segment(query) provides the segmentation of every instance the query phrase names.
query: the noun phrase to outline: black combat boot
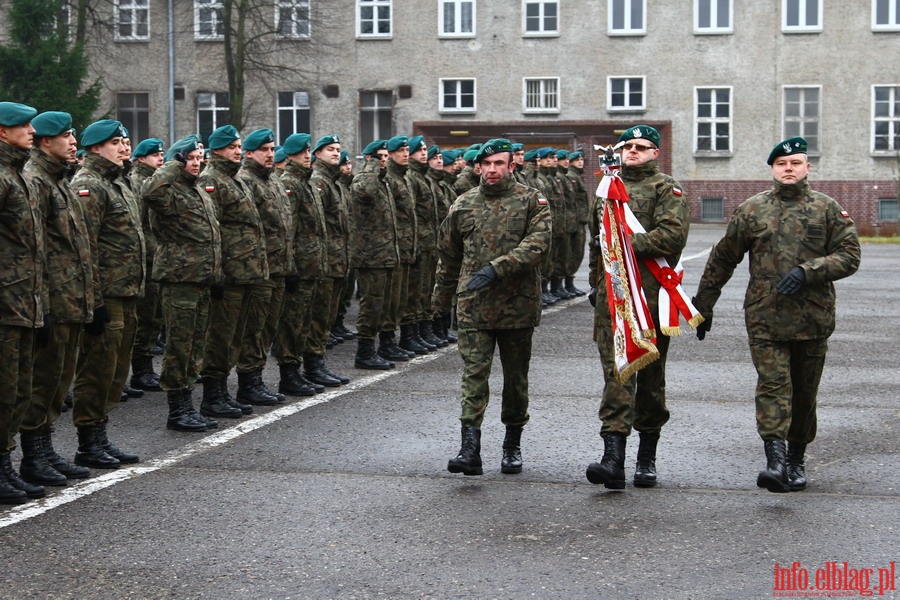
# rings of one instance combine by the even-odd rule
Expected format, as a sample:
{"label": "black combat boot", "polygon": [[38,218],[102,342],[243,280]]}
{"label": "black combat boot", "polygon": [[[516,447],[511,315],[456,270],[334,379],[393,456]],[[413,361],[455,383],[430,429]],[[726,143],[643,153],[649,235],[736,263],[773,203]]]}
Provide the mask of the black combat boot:
{"label": "black combat boot", "polygon": [[482,461],[480,455],[480,443],[481,431],[479,427],[473,426],[462,426],[461,431],[462,443],[458,456],[449,460],[447,470],[452,473],[462,473],[465,475],[483,475]]}
{"label": "black combat boot", "polygon": [[625,489],[625,474],[624,467],[626,440],[624,435],[616,433],[604,433],[600,435],[604,442],[604,453],[599,462],[590,463],[586,471],[586,477],[593,484],[602,484],[609,489]]}
{"label": "black combat boot", "polygon": [[67,477],[67,479],[82,479],[90,476],[90,469],[75,465],[59,455],[55,450],[52,443],[52,432],[48,430],[42,433],[42,445],[47,461],[54,469]]}
{"label": "black combat boot", "polygon": [[446,337],[451,344],[457,343],[458,337],[453,329],[456,327],[455,319],[451,313],[447,313],[442,316],[443,325],[443,329]]}
{"label": "black combat boot", "polygon": [[66,476],[55,469],[47,460],[43,445],[43,438],[40,434],[21,432],[20,437],[23,457],[20,466],[20,474],[23,479],[31,483],[48,486],[61,486],[66,484],[67,480]]}
{"label": "black combat boot", "polygon": [[788,447],[786,460],[789,491],[801,491],[806,489],[807,483],[804,460],[806,444],[788,442]]}
{"label": "black combat boot", "polygon": [[380,356],[376,352],[374,340],[358,338],[357,342],[358,346],[354,364],[356,368],[371,370],[388,370],[394,367],[394,363],[386,360]]}
{"label": "black combat boot", "polygon": [[521,435],[523,428],[521,427],[506,426],[506,432],[502,448],[501,473],[508,474],[521,473],[523,465],[520,444]]}
{"label": "black combat boot", "polygon": [[227,377],[218,380],[223,401],[228,405],[241,410],[244,415],[248,415],[253,413],[253,407],[250,405],[239,401],[229,393],[227,382]]}
{"label": "black combat boot", "polygon": [[222,387],[220,380],[209,378],[203,378],[203,393],[200,408],[200,414],[210,417],[217,418],[238,418],[242,417],[244,413],[239,407],[228,404],[222,392]]}
{"label": "black combat boot", "polygon": [[564,289],[570,294],[578,297],[585,296],[587,293],[579,289],[574,285],[574,277],[565,277]]}
{"label": "black combat boot", "polygon": [[390,362],[396,361],[401,362],[405,362],[410,359],[409,354],[398,346],[394,340],[395,335],[393,331],[383,331],[379,333],[379,344],[377,352],[380,357]]}
{"label": "black combat boot", "polygon": [[169,390],[167,393],[167,398],[169,410],[167,421],[167,429],[188,432],[202,432],[207,431],[206,423],[193,417],[195,413],[191,399],[191,392],[188,390]]}
{"label": "black combat boot", "polygon": [[304,364],[304,377],[314,383],[327,387],[339,387],[342,382],[338,379],[333,377],[323,370],[324,366],[324,357],[316,355],[305,355],[303,360]]}
{"label": "black combat boot", "polygon": [[767,460],[767,467],[759,473],[757,481],[757,486],[766,489],[771,492],[778,493],[784,493],[789,492],[789,485],[787,473],[785,444],[784,440],[764,440],[764,448]]}
{"label": "black combat boot", "polygon": [[117,469],[121,464],[119,460],[107,453],[107,452],[100,442],[99,435],[99,424],[77,427],[78,443],[78,448],[74,457],[74,463],[81,466],[100,469]]}
{"label": "black combat boot", "polygon": [[132,360],[132,374],[130,382],[131,387],[139,390],[150,391],[162,391],[159,381],[159,375],[153,369],[152,357],[148,356],[146,357],[134,357]]}
{"label": "black combat boot", "polygon": [[126,402],[132,398],[142,398],[144,395],[144,391],[130,386],[131,385],[126,384],[123,388],[122,394],[119,402]]}
{"label": "black combat boot", "polygon": [[11,460],[10,453],[0,455],[0,471],[2,471],[2,476],[9,485],[14,488],[20,490],[30,499],[37,499],[46,496],[46,491],[44,487],[40,485],[35,485],[23,480],[13,466]]}
{"label": "black combat boot", "polygon": [[658,433],[650,433],[640,432],[640,439],[633,482],[636,487],[654,487],[657,483],[657,475],[655,462],[657,445],[660,437]]}
{"label": "black combat boot", "polygon": [[439,347],[427,340],[422,336],[420,322],[415,322],[410,325],[410,334],[417,343],[425,348],[429,352],[436,350]]}
{"label": "black combat boot", "polygon": [[545,306],[549,306],[555,304],[559,299],[554,295],[550,293],[549,288],[549,282],[545,280],[542,283],[542,304]]}
{"label": "black combat boot", "polygon": [[122,450],[114,445],[108,438],[107,430],[108,416],[107,420],[101,423],[98,427],[98,443],[102,445],[107,454],[118,460],[121,464],[132,464],[140,462],[140,457],[136,454]]}
{"label": "black combat boot", "polygon": [[310,380],[306,377],[304,372],[302,368],[298,365],[297,377],[304,383],[308,385],[314,389],[316,393],[321,393],[325,391],[325,386],[321,385]]}
{"label": "black combat boot", "polygon": [[424,355],[428,353],[428,350],[417,341],[414,335],[413,328],[417,326],[414,324],[400,325],[400,336],[399,347],[409,352],[413,352],[417,355]]}
{"label": "black combat boot", "polygon": [[567,300],[575,296],[569,294],[564,288],[562,284],[561,278],[557,277],[550,278],[550,293],[556,297],[561,300]]}
{"label": "black combat boot", "polygon": [[443,320],[440,315],[435,315],[431,322],[431,330],[433,335],[443,343],[442,347],[446,347],[450,343],[445,330]]}
{"label": "black combat boot", "polygon": [[322,363],[321,361],[320,371],[334,379],[338,380],[341,385],[349,384],[350,379],[344,375],[337,373],[333,371],[327,366],[325,362],[324,357],[322,357]]}
{"label": "black combat boot", "polygon": [[442,348],[447,346],[448,342],[437,336],[433,329],[433,324],[431,320],[421,321],[418,324],[419,335],[424,341],[438,348]]}
{"label": "black combat boot", "polygon": [[[18,488],[13,486],[7,479],[1,468],[0,470],[0,504],[11,505],[23,504],[29,499],[26,493]],[[9,454],[0,455],[0,464],[9,459]]]}
{"label": "black combat boot", "polygon": [[331,329],[331,334],[346,341],[350,341],[356,338],[357,333],[348,329],[344,324],[343,317],[337,317]]}
{"label": "black combat boot", "polygon": [[279,366],[280,377],[278,389],[279,393],[291,396],[312,396],[316,394],[316,389],[308,382],[300,376],[300,364],[286,363]]}
{"label": "black combat boot", "polygon": [[244,373],[238,373],[238,383],[237,400],[252,405],[269,406],[274,405],[279,403],[278,398],[267,391],[262,382],[262,374],[261,370]]}

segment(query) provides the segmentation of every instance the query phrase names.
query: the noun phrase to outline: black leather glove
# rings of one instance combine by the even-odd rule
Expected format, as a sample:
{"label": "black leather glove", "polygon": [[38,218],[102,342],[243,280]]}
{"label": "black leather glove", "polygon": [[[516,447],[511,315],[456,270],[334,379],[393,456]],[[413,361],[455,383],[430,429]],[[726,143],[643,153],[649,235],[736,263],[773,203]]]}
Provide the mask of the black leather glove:
{"label": "black leather glove", "polygon": [[298,275],[289,275],[285,277],[285,291],[288,293],[293,294],[297,292],[299,288],[299,283],[300,279]]}
{"label": "black leather glove", "polygon": [[110,322],[110,319],[108,311],[104,304],[93,311],[93,322],[91,323],[85,324],[85,330],[89,335],[98,336],[103,334],[106,328],[106,324]]}
{"label": "black leather glove", "polygon": [[712,310],[702,310],[696,307],[696,299],[692,297],[691,299],[691,303],[703,317],[704,321],[697,326],[696,333],[698,340],[704,340],[707,334],[711,329],[713,318]]}
{"label": "black leather glove", "polygon": [[800,266],[792,268],[776,285],[776,289],[780,294],[790,295],[799,291],[805,286],[806,280],[805,272]]}
{"label": "black leather glove", "polygon": [[224,284],[220,283],[215,283],[210,285],[210,295],[211,299],[218,300],[222,300],[224,297]]}
{"label": "black leather glove", "polygon": [[472,274],[466,285],[466,289],[469,291],[479,290],[493,283],[498,277],[496,271],[493,266],[488,265]]}
{"label": "black leather glove", "polygon": [[594,288],[593,286],[588,294],[588,299],[592,307],[596,307],[596,300],[597,292],[595,287]]}
{"label": "black leather glove", "polygon": [[44,325],[40,328],[36,329],[35,334],[35,340],[37,345],[42,348],[46,347],[50,340],[53,324],[52,318],[50,313],[44,314]]}

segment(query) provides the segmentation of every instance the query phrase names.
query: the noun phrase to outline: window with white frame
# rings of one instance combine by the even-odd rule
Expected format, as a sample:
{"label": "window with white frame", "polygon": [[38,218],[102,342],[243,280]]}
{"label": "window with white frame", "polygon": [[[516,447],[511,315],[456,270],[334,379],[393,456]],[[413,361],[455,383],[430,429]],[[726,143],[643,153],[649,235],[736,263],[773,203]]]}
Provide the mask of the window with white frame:
{"label": "window with white frame", "polygon": [[873,151],[877,153],[892,153],[900,151],[900,85],[877,85],[872,87],[873,106],[872,110],[873,118]]}
{"label": "window with white frame", "polygon": [[386,38],[392,36],[392,0],[357,0],[357,36],[363,38]]}
{"label": "window with white frame", "polygon": [[115,7],[115,15],[116,23],[115,36],[116,40],[149,40],[149,0],[117,0]]}
{"label": "window with white frame", "polygon": [[785,86],[784,91],[784,138],[800,136],[807,140],[808,147],[808,153],[814,155],[820,153],[820,106],[821,90],[819,86]]}
{"label": "window with white frame", "polygon": [[377,139],[387,139],[392,137],[392,113],[393,93],[389,91],[360,91],[359,98],[359,116],[360,148]]}
{"label": "window with white frame", "polygon": [[558,35],[559,31],[559,0],[523,0],[523,30],[525,35],[530,36],[537,36]]}
{"label": "window with white frame", "polygon": [[217,128],[224,125],[229,124],[230,116],[230,106],[228,92],[198,92],[196,96],[197,102],[197,129],[205,144],[210,134]]}
{"label": "window with white frame", "polygon": [[527,113],[558,113],[560,109],[559,86],[559,77],[551,77],[549,78],[527,78],[523,79],[523,111]]}
{"label": "window with white frame", "polygon": [[896,31],[900,30],[900,0],[872,0],[872,29],[875,31]]}
{"label": "window with white frame", "polygon": [[695,151],[699,153],[731,153],[732,130],[731,88],[726,86],[721,88],[695,88]]}
{"label": "window with white frame", "polygon": [[475,33],[475,18],[476,4],[475,0],[439,0],[439,37],[473,37]]}
{"label": "window with white frame", "polygon": [[732,33],[733,29],[732,23],[733,15],[733,0],[694,0],[694,32],[698,34],[715,34]]}
{"label": "window with white frame", "polygon": [[607,106],[609,111],[625,111],[642,110],[646,108],[645,101],[645,84],[644,77],[608,77],[607,92]]}
{"label": "window with white frame", "polygon": [[646,0],[608,0],[608,35],[642,35],[646,33]]}
{"label": "window with white frame", "polygon": [[194,19],[195,39],[204,40],[221,41],[224,36],[224,6],[222,0],[194,0]]}
{"label": "window with white frame", "polygon": [[475,112],[476,108],[475,79],[469,78],[464,79],[440,79],[440,112]]}
{"label": "window with white frame", "polygon": [[308,39],[310,34],[310,0],[276,0],[276,28],[278,37],[284,39]]}
{"label": "window with white frame", "polygon": [[878,220],[881,222],[898,222],[898,198],[882,198],[878,200]]}
{"label": "window with white frame", "polygon": [[795,33],[817,32],[822,31],[823,6],[823,0],[782,0],[782,4],[783,22],[782,27],[784,32]]}
{"label": "window with white frame", "polygon": [[142,140],[150,137],[149,118],[149,92],[118,92],[116,96],[116,119],[125,126],[135,144]]}
{"label": "window with white frame", "polygon": [[277,125],[278,129],[277,134],[278,143],[283,144],[286,138],[295,133],[302,132],[307,133],[311,132],[311,127],[309,93],[304,91],[277,92]]}

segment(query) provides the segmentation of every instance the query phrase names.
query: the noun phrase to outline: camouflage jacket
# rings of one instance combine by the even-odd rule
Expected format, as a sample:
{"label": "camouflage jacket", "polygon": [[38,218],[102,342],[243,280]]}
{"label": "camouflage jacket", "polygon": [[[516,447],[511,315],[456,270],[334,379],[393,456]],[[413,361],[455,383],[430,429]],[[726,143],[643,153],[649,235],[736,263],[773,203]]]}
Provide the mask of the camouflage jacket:
{"label": "camouflage jacket", "polygon": [[539,167],[537,176],[537,180],[543,193],[549,204],[553,222],[553,236],[558,238],[566,234],[566,196],[560,180],[554,167]]}
{"label": "camouflage jacket", "polygon": [[[832,282],[856,273],[861,255],[856,228],[848,213],[831,197],[810,189],[808,179],[795,184],[785,185],[775,182],[773,188],[749,198],[737,208],[730,219],[724,236],[714,247],[709,257],[696,294],[695,306],[703,313],[710,314],[724,286],[746,253],[750,254],[749,267],[750,277],[744,301],[746,327],[750,338],[783,341],[827,338],[835,329],[835,290]],[[778,294],[774,286],[793,268],[798,266],[806,273],[806,283],[795,295]]]}
{"label": "camouflage jacket", "polygon": [[349,244],[350,266],[354,268],[395,268],[399,263],[399,254],[397,239],[395,206],[385,181],[385,172],[381,170],[378,160],[368,160],[364,166],[362,171],[355,176],[350,188],[350,227]]}
{"label": "camouflage jacket", "polygon": [[426,177],[432,188],[435,197],[436,221],[436,232],[447,215],[450,206],[456,198],[457,194],[447,182],[444,171],[440,171],[429,167]]}
{"label": "camouflage jacket", "polygon": [[142,162],[135,162],[128,174],[131,189],[141,207],[142,223],[147,257],[151,262],[155,254],[157,245],[156,237],[150,224],[149,214],[149,210],[143,198],[143,183],[154,173],[156,169]]}
{"label": "camouflage jacket", "polygon": [[560,183],[565,196],[565,210],[566,216],[565,231],[568,235],[577,232],[578,228],[578,199],[573,185],[567,174],[567,170],[557,166],[557,179]]}
{"label": "camouflage jacket", "polygon": [[269,275],[266,248],[265,235],[258,211],[241,181],[236,176],[241,165],[215,155],[211,155],[209,162],[199,176],[197,182],[211,197],[215,205],[222,243],[223,268],[226,284],[249,284],[267,280]]}
{"label": "camouflage jacket", "polygon": [[467,191],[476,187],[480,184],[480,175],[476,174],[472,166],[466,165],[457,176],[453,188],[456,193],[460,195]]}
{"label": "camouflage jacket", "polygon": [[435,194],[426,176],[428,169],[428,164],[409,159],[409,168],[406,175],[409,186],[415,198],[417,233],[417,248],[420,253],[426,252],[433,253],[436,248],[436,240],[438,223],[437,218]]}
{"label": "camouflage jacket", "polygon": [[590,202],[583,176],[583,168],[578,168],[570,165],[566,175],[569,180],[575,196],[575,211],[578,224],[581,226],[589,222],[589,210]]}
{"label": "camouflage jacket", "polygon": [[392,159],[388,159],[385,181],[395,204],[396,227],[399,253],[401,263],[408,264],[415,262],[418,252],[417,245],[415,199],[410,189],[406,178],[407,166],[398,164]]}
{"label": "camouflage jacket", "polygon": [[[676,267],[687,241],[690,222],[689,205],[679,183],[670,176],[659,172],[656,160],[634,167],[623,166],[621,175],[630,199],[629,206],[646,232],[632,234],[631,242],[637,258],[664,258],[671,267]],[[642,284],[650,304],[656,306],[660,284],[645,265],[639,260]],[[602,217],[603,203],[596,201],[589,225],[592,237],[598,235]],[[591,243],[590,280],[592,286],[596,288],[599,248]]]}
{"label": "camouflage jacket", "polygon": [[45,257],[43,224],[34,192],[21,172],[30,154],[0,141],[0,325],[34,328],[43,326],[44,314],[49,311],[48,291],[44,286],[44,265]]}
{"label": "camouflage jacket", "polygon": [[[441,226],[438,243],[439,261],[433,298],[433,308],[439,312],[449,311],[455,293],[457,296],[457,317],[460,327],[482,329],[509,329],[539,326],[541,311],[541,284],[539,267],[549,249],[551,238],[551,218],[547,201],[535,190],[519,184],[510,176],[493,185],[484,184],[458,197]],[[497,271],[498,279],[483,289],[468,292],[466,285],[471,275],[489,264]]]}
{"label": "camouflage jacket", "polygon": [[84,323],[91,322],[95,305],[94,291],[99,285],[99,274],[93,271],[87,227],[81,205],[66,181],[69,164],[38,150],[33,150],[31,158],[25,166],[23,173],[32,185],[37,203],[42,214],[45,234],[46,265],[44,271],[44,286],[49,295],[49,310],[55,323]]}
{"label": "camouflage jacket", "polygon": [[294,161],[288,161],[280,179],[286,190],[291,204],[293,233],[293,259],[298,274],[301,278],[313,280],[321,278],[325,271],[325,250],[327,238],[324,211],[317,197],[313,194],[309,184],[312,169]]}
{"label": "camouflage jacket", "polygon": [[104,297],[134,297],[143,295],[146,278],[146,254],[141,221],[140,206],[121,176],[121,167],[94,153],[87,152],[81,169],[70,183],[83,208],[89,236],[92,266],[99,274],[100,289],[95,290],[95,305],[102,305]]}
{"label": "camouflage jacket", "polygon": [[338,167],[317,161],[314,165],[310,183],[311,189],[323,208],[324,213],[327,239],[326,244],[326,276],[336,278],[346,277],[348,268],[348,239],[349,230],[347,202],[343,195],[342,188],[337,181],[341,173]]}
{"label": "camouflage jacket", "polygon": [[209,284],[219,283],[223,281],[220,231],[213,202],[209,195],[197,185],[197,177],[187,173],[178,161],[170,160],[157,170],[144,184],[144,199],[149,209],[152,226],[158,233],[158,245],[153,263],[152,280],[166,282]]}
{"label": "camouflage jacket", "polygon": [[283,276],[296,273],[291,250],[293,237],[289,232],[293,232],[291,208],[286,191],[279,178],[275,176],[274,169],[265,167],[252,158],[245,158],[238,173],[238,177],[243,183],[248,195],[255,203],[266,238],[267,262],[270,276]]}

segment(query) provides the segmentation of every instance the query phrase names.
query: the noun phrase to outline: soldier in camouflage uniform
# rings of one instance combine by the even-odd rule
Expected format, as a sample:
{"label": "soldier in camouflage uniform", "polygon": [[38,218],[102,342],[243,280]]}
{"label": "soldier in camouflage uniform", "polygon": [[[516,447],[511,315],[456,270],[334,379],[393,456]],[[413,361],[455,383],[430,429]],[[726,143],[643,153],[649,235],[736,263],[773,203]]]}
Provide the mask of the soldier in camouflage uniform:
{"label": "soldier in camouflage uniform", "polygon": [[269,279],[265,235],[256,204],[237,175],[241,165],[242,142],[238,132],[232,125],[224,125],[213,131],[208,140],[210,159],[198,178],[198,183],[213,199],[220,228],[224,278],[224,290],[222,300],[211,298],[209,332],[201,374],[204,400],[209,404],[224,403],[246,414],[252,413],[252,404],[269,405],[278,403],[277,398],[263,390],[261,377],[246,373],[238,376],[242,391],[239,398],[232,397],[227,390],[227,378],[232,368],[237,364],[240,345],[249,316],[266,310],[264,301],[252,293],[253,286]]}
{"label": "soldier in camouflage uniform", "polygon": [[441,226],[438,245],[440,259],[433,300],[435,311],[448,311],[456,293],[459,328],[459,352],[464,362],[461,399],[461,423],[462,445],[458,456],[448,462],[448,471],[478,476],[483,473],[480,451],[481,426],[489,395],[489,379],[494,351],[498,345],[503,372],[501,421],[506,425],[501,473],[519,473],[522,468],[520,441],[523,426],[528,422],[528,374],[534,328],[540,324],[541,306],[539,265],[548,251],[551,235],[551,218],[547,201],[535,190],[518,184],[511,176],[513,165],[511,144],[505,138],[485,142],[476,158],[482,168],[482,184],[458,197]]}
{"label": "soldier in camouflage uniform", "polygon": [[566,291],[577,296],[584,296],[586,293],[574,286],[574,277],[580,267],[585,254],[586,230],[589,212],[589,198],[583,178],[584,156],[582,152],[578,151],[568,154],[568,168],[566,174],[574,194],[573,216],[576,222],[576,232],[569,238],[571,243],[569,250],[565,281],[565,287]]}
{"label": "soldier in camouflage uniform", "polygon": [[[351,303],[356,286],[356,278],[355,269],[349,267],[338,305],[338,312],[330,331],[330,337],[340,343],[356,339],[356,333],[345,326],[344,319]],[[353,178],[353,164],[347,151],[342,150],[340,154],[339,167],[341,173],[338,179],[338,184],[341,188],[342,196],[347,203],[347,211],[349,216],[350,188]]]}
{"label": "soldier in camouflage uniform", "polygon": [[[608,489],[622,489],[625,485],[624,461],[626,440],[633,428],[639,432],[640,440],[633,483],[639,487],[651,487],[657,484],[656,450],[661,430],[670,417],[665,401],[665,368],[670,339],[659,330],[659,311],[658,300],[660,284],[641,259],[664,258],[671,268],[677,265],[688,237],[690,217],[688,204],[680,185],[674,178],[659,171],[658,162],[660,138],[656,129],[646,125],[638,125],[625,130],[620,137],[622,160],[621,176],[630,199],[629,205],[646,232],[632,234],[631,240],[639,265],[643,289],[654,322],[657,326],[656,341],[659,358],[639,371],[625,383],[619,382],[615,373],[612,324],[610,320],[603,269],[598,270],[599,249],[595,243],[591,245],[590,284],[596,289],[595,310],[595,327],[605,382],[599,415],[602,422],[601,433],[605,448],[601,461],[589,464],[586,475],[593,484],[603,483]],[[602,221],[603,205],[597,202],[590,221],[592,240],[598,234]]]}
{"label": "soldier in camouflage uniform", "polygon": [[[221,239],[213,201],[197,184],[203,152],[198,146],[199,137],[192,135],[173,143],[166,155],[167,161],[143,184],[144,200],[150,210],[150,222],[159,242],[153,264],[152,279],[159,283],[167,337],[160,382],[167,393],[169,411],[166,428],[182,431],[196,432],[208,430],[208,421],[195,411],[191,393],[200,374],[201,363],[206,349],[211,294],[221,301],[224,290],[222,268]],[[240,417],[240,409],[234,409]]]}
{"label": "soldier in camouflage uniform", "polygon": [[536,154],[537,166],[533,181],[548,201],[554,225],[550,251],[544,263],[541,267],[542,279],[542,291],[544,302],[552,304],[560,300],[568,298],[568,294],[560,291],[561,272],[560,268],[561,248],[565,238],[565,194],[557,177],[556,164],[556,149],[544,147],[537,150]]}
{"label": "soldier in camouflage uniform", "polygon": [[473,144],[463,153],[462,158],[465,165],[458,174],[453,187],[455,192],[459,195],[478,186],[480,182],[480,166],[474,160],[479,150],[479,144]]}
{"label": "soldier in camouflage uniform", "polygon": [[32,147],[34,130],[30,122],[37,113],[32,107],[12,102],[0,102],[0,257],[0,363],[0,439],[3,445],[0,449],[0,504],[19,504],[45,495],[45,488],[23,481],[11,463],[10,454],[23,412],[31,396],[32,374],[36,328],[42,330],[41,337],[48,339],[52,329],[52,319],[49,315],[48,291],[43,288],[44,248],[44,232],[40,211],[34,192],[22,173]]}
{"label": "soldier in camouflage uniform", "polygon": [[816,438],[817,391],[823,370],[828,339],[835,329],[835,292],[833,281],[852,275],[858,269],[861,254],[856,228],[848,213],[831,197],[811,189],[808,179],[809,165],[806,140],[796,136],[774,146],[767,161],[772,168],[773,187],[746,200],[733,213],[723,238],[712,248],[693,303],[706,319],[698,328],[698,338],[703,339],[712,326],[713,308],[726,282],[748,251],[750,279],[745,296],[744,309],[751,354],[758,376],[755,394],[757,429],[763,442],[768,465],[757,477],[757,485],[771,492],[801,491],[807,487],[804,459],[806,446]]}
{"label": "soldier in camouflage uniform", "polygon": [[273,354],[278,362],[280,372],[279,393],[295,396],[307,396],[324,391],[324,386],[307,380],[300,369],[311,325],[313,305],[318,287],[324,275],[325,265],[326,228],[324,212],[318,198],[312,192],[308,182],[312,174],[311,161],[311,136],[306,133],[294,133],[287,138],[282,149],[288,158],[281,179],[291,204],[292,242],[291,250],[298,278],[296,291],[285,296],[282,318],[277,331]]}
{"label": "soldier in camouflage uniform", "polygon": [[[574,276],[579,262],[573,270],[573,261],[572,254],[578,252],[577,244],[579,225],[578,217],[583,195],[583,189],[576,190],[575,182],[569,177],[570,154],[567,150],[562,149],[557,152],[557,177],[564,189],[566,198],[565,241],[565,255],[561,266],[563,277],[560,283],[560,289],[570,297],[582,296],[587,295],[574,287]],[[583,243],[583,235],[579,237]]]}
{"label": "soldier in camouflage uniform", "polygon": [[156,237],[149,223],[149,211],[143,199],[143,183],[164,163],[164,144],[159,138],[149,138],[140,142],[132,153],[133,165],[128,174],[132,190],[141,205],[142,219],[148,263],[146,270],[149,279],[145,282],[145,292],[143,297],[138,300],[137,307],[138,325],[132,359],[132,373],[130,384],[134,389],[150,391],[161,391],[159,376],[153,369],[153,352],[161,333],[163,321],[158,283],[149,278],[152,273],[152,263],[156,250]]}
{"label": "soldier in camouflage uniform", "polygon": [[70,162],[75,159],[76,143],[71,114],[51,111],[38,115],[32,122],[35,132],[33,154],[24,169],[24,175],[32,185],[44,222],[46,253],[45,281],[49,295],[53,326],[48,340],[35,348],[32,393],[19,428],[23,457],[20,471],[24,480],[41,485],[62,485],[69,479],[82,479],[90,474],[89,469],[71,463],[57,454],[52,445],[53,428],[60,416],[65,397],[73,381],[83,326],[92,319],[94,304],[94,288],[100,281],[92,269],[87,230],[81,205],[66,180]]}
{"label": "soldier in camouflage uniform", "polygon": [[[444,154],[438,146],[434,145],[428,148],[428,169],[426,177],[435,197],[436,225],[436,233],[449,211],[449,208],[455,200],[457,196],[451,185],[448,184],[443,168]],[[457,342],[456,336],[451,330],[451,316],[449,312],[433,314],[432,328],[433,334],[448,344]],[[430,288],[423,289],[424,297],[423,301],[430,310],[434,283],[434,274],[436,274],[436,259],[434,273],[430,279]]]}
{"label": "soldier in camouflage uniform", "polygon": [[514,150],[513,155],[515,164],[515,168],[513,172],[513,176],[517,182],[523,185],[528,185],[524,171],[525,163],[524,158],[525,154],[524,145],[520,143],[513,143],[512,145]]}
{"label": "soldier in camouflage uniform", "polygon": [[121,450],[109,442],[106,431],[109,413],[119,404],[129,370],[137,325],[136,308],[137,300],[144,292],[146,259],[140,207],[122,176],[123,162],[130,157],[130,149],[123,141],[128,133],[119,121],[101,120],[90,125],[81,133],[81,145],[86,149],[84,165],[70,184],[83,206],[87,224],[93,268],[99,273],[100,288],[94,290],[95,306],[92,323],[86,325],[78,360],[74,389],[73,420],[78,430],[79,446],[75,458],[75,464],[96,468],[117,468],[120,464],[140,462],[138,455]]}
{"label": "soldier in camouflage uniform", "polygon": [[315,162],[310,180],[311,191],[323,208],[326,230],[325,272],[317,291],[309,334],[304,355],[305,377],[315,383],[328,387],[335,387],[349,383],[349,378],[330,369],[325,362],[326,342],[337,314],[341,293],[347,276],[348,264],[347,238],[349,230],[347,209],[348,205],[338,181],[341,174],[339,166],[341,147],[338,135],[326,135],[318,139],[313,149]]}

